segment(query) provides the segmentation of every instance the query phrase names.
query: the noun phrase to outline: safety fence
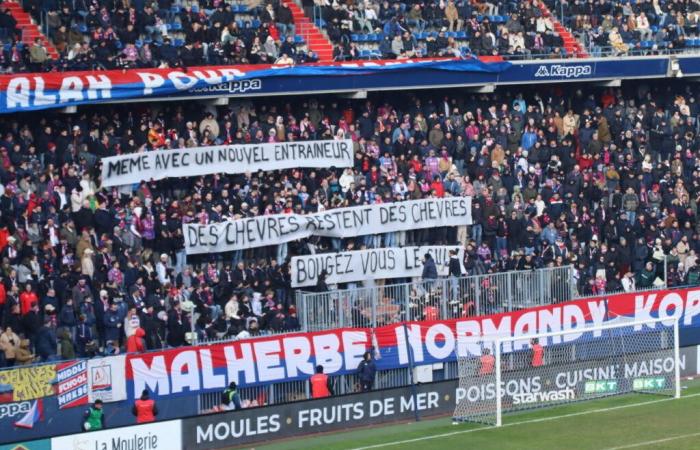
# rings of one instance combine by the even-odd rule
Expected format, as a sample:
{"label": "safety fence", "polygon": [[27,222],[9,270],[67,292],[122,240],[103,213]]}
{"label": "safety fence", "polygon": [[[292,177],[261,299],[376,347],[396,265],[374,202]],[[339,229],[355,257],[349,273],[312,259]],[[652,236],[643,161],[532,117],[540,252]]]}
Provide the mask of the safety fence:
{"label": "safety fence", "polygon": [[311,292],[297,291],[296,304],[303,331],[318,331],[344,327],[372,328],[402,321],[427,320],[436,320],[493,314],[552,304],[573,299],[576,295],[576,285],[573,266],[568,266],[470,276],[460,278],[454,277],[400,284],[387,284],[370,287],[324,292]]}

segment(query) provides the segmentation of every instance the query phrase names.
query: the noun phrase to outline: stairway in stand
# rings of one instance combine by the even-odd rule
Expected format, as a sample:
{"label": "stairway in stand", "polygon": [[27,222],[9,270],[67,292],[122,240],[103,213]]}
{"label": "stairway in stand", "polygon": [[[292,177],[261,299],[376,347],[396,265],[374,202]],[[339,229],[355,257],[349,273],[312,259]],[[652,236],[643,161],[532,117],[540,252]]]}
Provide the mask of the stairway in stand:
{"label": "stairway in stand", "polygon": [[543,15],[551,20],[555,31],[562,39],[564,48],[566,51],[567,55],[573,55],[578,58],[585,58],[589,56],[585,51],[580,42],[575,38],[571,32],[560,23],[543,2],[538,2],[539,8]]}
{"label": "stairway in stand", "polygon": [[12,1],[5,1],[2,4],[14,18],[17,22],[17,26],[22,32],[22,41],[26,46],[31,47],[38,36],[42,41],[47,50],[48,54],[51,59],[58,59],[59,55],[56,49],[43,33],[41,33],[39,26],[35,23],[30,14],[25,11],[19,3]]}
{"label": "stairway in stand", "polygon": [[304,13],[302,9],[297,4],[290,0],[288,0],[287,4],[291,11],[294,19],[295,29],[295,34],[301,36],[307,43],[309,49],[317,54],[319,62],[331,62],[333,58],[333,46],[327,38],[311,21]]}

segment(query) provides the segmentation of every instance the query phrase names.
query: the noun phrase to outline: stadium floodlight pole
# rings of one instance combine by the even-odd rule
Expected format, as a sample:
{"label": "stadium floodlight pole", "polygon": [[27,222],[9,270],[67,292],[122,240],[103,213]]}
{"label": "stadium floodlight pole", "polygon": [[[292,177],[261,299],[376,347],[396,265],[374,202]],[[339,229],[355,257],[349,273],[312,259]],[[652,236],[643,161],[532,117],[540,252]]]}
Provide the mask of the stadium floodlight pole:
{"label": "stadium floodlight pole", "polygon": [[673,328],[674,338],[674,350],[675,382],[675,398],[680,398],[681,394],[680,375],[680,353],[679,349],[680,345],[679,336],[679,326],[680,318],[676,318],[674,324]]}

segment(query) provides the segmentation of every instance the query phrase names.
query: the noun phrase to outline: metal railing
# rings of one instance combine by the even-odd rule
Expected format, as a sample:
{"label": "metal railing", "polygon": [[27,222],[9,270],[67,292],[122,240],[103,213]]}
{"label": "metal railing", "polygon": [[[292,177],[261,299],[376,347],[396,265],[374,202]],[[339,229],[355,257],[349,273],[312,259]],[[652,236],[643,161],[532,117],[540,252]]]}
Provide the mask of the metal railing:
{"label": "metal railing", "polygon": [[559,267],[525,271],[516,271],[455,278],[440,278],[435,280],[396,284],[387,284],[378,286],[318,293],[299,291],[295,294],[302,331],[318,331],[344,327],[371,328],[403,321],[451,319],[506,312],[565,301],[574,298],[576,290],[572,265]]}

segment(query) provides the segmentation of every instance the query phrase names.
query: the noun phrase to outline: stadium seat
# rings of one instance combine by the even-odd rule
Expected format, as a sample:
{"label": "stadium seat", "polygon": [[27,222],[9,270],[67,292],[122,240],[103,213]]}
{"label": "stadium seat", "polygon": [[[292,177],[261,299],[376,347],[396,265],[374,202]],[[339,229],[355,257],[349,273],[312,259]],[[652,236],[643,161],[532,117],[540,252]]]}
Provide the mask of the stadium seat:
{"label": "stadium seat", "polygon": [[252,19],[251,26],[252,28],[256,29],[260,28],[261,24],[260,20],[256,19],[254,19],[253,21]]}
{"label": "stadium seat", "polygon": [[296,44],[300,44],[304,42],[304,38],[303,37],[299,35],[295,35],[294,37],[294,41]]}
{"label": "stadium seat", "polygon": [[185,43],[183,39],[182,39],[176,38],[178,39],[174,39],[173,44],[173,46],[177,47],[181,47],[185,45]]}
{"label": "stadium seat", "polygon": [[196,14],[199,13],[199,6],[197,5],[192,5],[191,7],[191,11]]}

